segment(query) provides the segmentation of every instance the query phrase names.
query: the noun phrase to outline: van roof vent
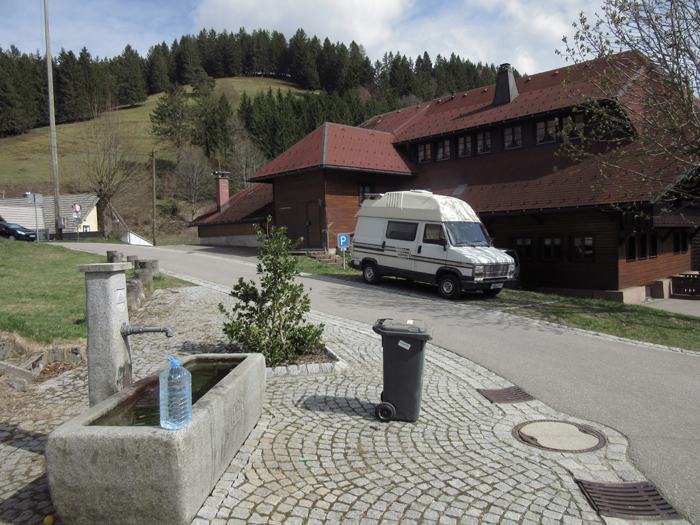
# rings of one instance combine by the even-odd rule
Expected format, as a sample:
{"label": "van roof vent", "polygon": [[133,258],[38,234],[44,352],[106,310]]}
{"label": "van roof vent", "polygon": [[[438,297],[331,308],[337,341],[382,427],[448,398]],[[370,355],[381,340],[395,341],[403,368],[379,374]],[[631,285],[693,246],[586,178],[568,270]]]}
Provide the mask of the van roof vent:
{"label": "van roof vent", "polygon": [[385,194],[386,204],[386,208],[402,208],[403,195],[399,192],[390,192]]}

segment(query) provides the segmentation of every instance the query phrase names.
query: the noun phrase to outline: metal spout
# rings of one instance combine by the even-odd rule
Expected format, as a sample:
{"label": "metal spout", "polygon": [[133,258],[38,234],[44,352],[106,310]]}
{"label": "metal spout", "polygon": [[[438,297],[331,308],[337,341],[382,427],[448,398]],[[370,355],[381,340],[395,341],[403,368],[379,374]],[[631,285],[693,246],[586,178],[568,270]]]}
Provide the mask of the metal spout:
{"label": "metal spout", "polygon": [[124,323],[121,328],[121,335],[126,338],[130,335],[145,333],[165,332],[166,336],[170,338],[174,336],[174,332],[170,328],[166,327],[149,327],[131,326],[126,323]]}

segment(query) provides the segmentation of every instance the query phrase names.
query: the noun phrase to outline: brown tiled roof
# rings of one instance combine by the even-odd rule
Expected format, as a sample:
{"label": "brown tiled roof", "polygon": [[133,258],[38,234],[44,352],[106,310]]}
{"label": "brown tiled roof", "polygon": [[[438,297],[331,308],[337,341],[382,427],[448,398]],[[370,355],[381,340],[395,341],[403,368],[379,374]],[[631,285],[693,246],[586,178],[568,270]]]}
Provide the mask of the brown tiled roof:
{"label": "brown tiled roof", "polygon": [[227,202],[227,206],[219,214],[217,206],[211,208],[191,222],[189,226],[198,226],[202,225],[253,221],[265,218],[267,214],[272,214],[273,193],[271,184],[259,183],[255,183],[249,187],[230,197]]}
{"label": "brown tiled roof", "polygon": [[257,173],[253,178],[259,181],[320,167],[328,167],[411,175],[411,170],[405,158],[393,147],[394,135],[380,131],[327,123],[318,128],[278,157]]}

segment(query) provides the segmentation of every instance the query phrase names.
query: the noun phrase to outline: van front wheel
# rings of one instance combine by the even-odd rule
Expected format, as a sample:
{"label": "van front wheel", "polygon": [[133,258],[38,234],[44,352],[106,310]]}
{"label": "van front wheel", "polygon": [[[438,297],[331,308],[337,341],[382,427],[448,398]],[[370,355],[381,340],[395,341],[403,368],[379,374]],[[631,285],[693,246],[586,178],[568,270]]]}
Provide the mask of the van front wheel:
{"label": "van front wheel", "polygon": [[445,274],[439,279],[438,286],[438,290],[441,296],[447,299],[457,299],[461,294],[462,289],[460,280],[455,276],[451,274]]}
{"label": "van front wheel", "polygon": [[366,283],[371,284],[376,284],[379,280],[380,277],[377,268],[375,264],[370,262],[365,265],[363,269],[363,277]]}

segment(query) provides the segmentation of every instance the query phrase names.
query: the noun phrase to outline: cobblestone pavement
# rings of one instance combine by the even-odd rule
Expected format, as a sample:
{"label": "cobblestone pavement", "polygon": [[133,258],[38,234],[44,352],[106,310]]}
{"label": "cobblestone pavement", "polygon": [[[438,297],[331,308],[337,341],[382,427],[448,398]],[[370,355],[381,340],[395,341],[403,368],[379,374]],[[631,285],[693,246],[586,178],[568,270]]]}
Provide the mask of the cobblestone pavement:
{"label": "cobblestone pavement", "polygon": [[[420,421],[413,423],[398,422],[380,423],[373,416],[382,388],[382,339],[367,325],[312,311],[310,321],[326,323],[324,342],[341,361],[332,368],[269,369],[265,402],[261,420],[201,508],[191,525],[286,524],[395,524],[635,523],[597,516],[575,483],[574,478],[602,481],[644,481],[644,477],[626,460],[627,439],[613,430],[558,413],[536,400],[513,404],[492,404],[478,393],[476,388],[501,388],[513,385],[471,361],[427,343]],[[53,511],[44,470],[43,450],[50,431],[87,408],[87,369],[83,366],[30,389],[22,406],[0,421],[0,524],[38,524]],[[204,286],[157,291],[143,310],[131,316],[131,324],[171,327],[177,333],[171,340],[158,333],[130,336],[136,380],[159,371],[167,365],[166,354],[181,355],[204,351],[225,341],[221,329],[225,318],[218,310],[217,303],[231,300],[222,286],[201,282]],[[511,431],[516,424],[535,419],[555,419],[587,424],[605,434],[608,444],[597,451],[579,454],[551,452],[528,446],[513,438]],[[654,523],[688,523],[678,520]]]}

